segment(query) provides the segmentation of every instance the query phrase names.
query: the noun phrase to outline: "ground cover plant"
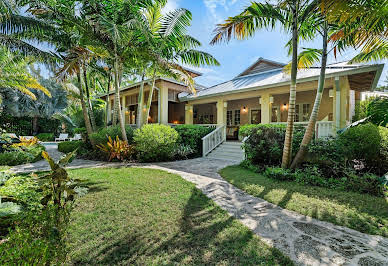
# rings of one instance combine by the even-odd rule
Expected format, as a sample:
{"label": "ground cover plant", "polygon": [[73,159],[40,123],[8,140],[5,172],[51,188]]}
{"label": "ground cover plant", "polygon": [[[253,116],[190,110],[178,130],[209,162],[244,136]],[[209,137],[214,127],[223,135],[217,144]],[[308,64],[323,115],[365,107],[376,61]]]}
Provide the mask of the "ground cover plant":
{"label": "ground cover plant", "polygon": [[179,140],[177,141],[183,145],[190,147],[193,151],[190,157],[197,157],[202,156],[202,138],[210,133],[215,129],[209,128],[211,127],[206,127],[199,125],[179,125],[174,128],[178,133],[179,135]]}
{"label": "ground cover plant", "polygon": [[388,198],[374,196],[367,194],[362,194],[354,192],[341,191],[333,189],[303,184],[295,181],[286,181],[269,178],[262,173],[256,173],[240,166],[231,166],[221,170],[220,173],[223,178],[232,184],[252,195],[264,199],[281,207],[290,210],[321,220],[348,227],[365,233],[377,235],[388,236]]}
{"label": "ground cover plant", "polygon": [[77,201],[77,205],[73,211],[67,239],[69,251],[68,264],[87,264],[94,265],[99,264],[170,265],[174,264],[185,265],[290,265],[291,261],[275,249],[269,247],[265,244],[250,230],[231,217],[200,192],[194,185],[173,174],[158,170],[134,168],[120,169],[87,169],[71,170],[70,175],[74,177],[81,176],[88,178],[89,193]]}
{"label": "ground cover plant", "polygon": [[0,137],[0,141],[2,142],[1,146],[0,159],[0,165],[13,166],[28,163],[32,163],[38,161],[42,159],[41,153],[45,150],[44,146],[43,146],[38,143],[36,138],[29,140],[21,138],[21,141],[17,141],[15,144],[14,141],[7,137],[2,136],[4,137]]}

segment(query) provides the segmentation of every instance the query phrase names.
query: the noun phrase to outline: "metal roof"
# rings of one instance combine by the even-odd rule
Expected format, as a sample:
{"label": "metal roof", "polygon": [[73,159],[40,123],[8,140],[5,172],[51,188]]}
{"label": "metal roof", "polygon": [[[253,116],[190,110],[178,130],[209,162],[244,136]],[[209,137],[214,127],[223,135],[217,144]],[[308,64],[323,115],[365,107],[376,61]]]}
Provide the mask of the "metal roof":
{"label": "metal roof", "polygon": [[[178,97],[182,101],[188,101],[218,95],[223,95],[245,91],[263,89],[286,85],[290,83],[290,75],[284,72],[283,73],[283,68],[279,68],[273,70],[237,77],[231,80],[199,91],[195,94],[184,92],[180,93]],[[331,64],[327,66],[326,75],[326,79],[335,76],[341,76],[372,71],[382,71],[384,64],[366,65],[356,64],[358,65],[350,65],[346,62]],[[313,68],[298,70],[298,83],[313,80],[317,80],[320,74],[320,67],[313,67]],[[380,74],[375,77],[379,79]]]}

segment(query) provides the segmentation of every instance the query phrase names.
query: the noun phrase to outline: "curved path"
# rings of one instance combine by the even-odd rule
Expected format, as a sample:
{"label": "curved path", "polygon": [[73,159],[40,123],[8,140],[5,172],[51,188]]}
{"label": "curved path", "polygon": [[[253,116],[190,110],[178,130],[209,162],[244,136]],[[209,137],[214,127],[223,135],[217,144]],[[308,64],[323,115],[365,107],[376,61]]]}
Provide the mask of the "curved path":
{"label": "curved path", "polygon": [[[222,179],[218,171],[234,162],[205,158],[199,158],[190,160],[152,164],[128,164],[108,163],[80,160],[74,160],[69,168],[92,167],[145,167],[164,170],[176,174],[193,183],[206,195],[226,211],[252,230],[265,241],[269,244],[277,248],[287,255],[298,265],[388,265],[388,239],[380,236],[372,236],[344,227],[321,221],[283,209],[262,199],[251,196]],[[25,172],[37,166],[39,171],[48,166],[43,161],[27,166],[16,167],[12,170]],[[47,148],[48,152],[58,158],[61,154],[54,149]]]}

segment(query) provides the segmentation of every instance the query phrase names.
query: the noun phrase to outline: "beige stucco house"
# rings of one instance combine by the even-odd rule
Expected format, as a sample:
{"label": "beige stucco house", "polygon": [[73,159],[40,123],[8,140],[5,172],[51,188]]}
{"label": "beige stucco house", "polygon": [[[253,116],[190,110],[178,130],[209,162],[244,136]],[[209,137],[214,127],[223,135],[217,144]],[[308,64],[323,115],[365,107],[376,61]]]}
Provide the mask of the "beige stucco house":
{"label": "beige stucco house", "polygon": [[[156,82],[156,88],[153,98],[150,115],[148,119],[150,123],[177,124],[209,124],[221,126],[225,126],[227,136],[231,138],[235,137],[239,126],[246,124],[269,123],[283,123],[287,121],[290,76],[283,71],[285,64],[261,58],[232,80],[208,88],[201,86],[197,86],[196,93],[192,93],[183,83],[167,78],[158,78]],[[352,121],[356,102],[360,100],[360,92],[375,89],[384,66],[383,64],[356,64],[350,65],[346,62],[327,65],[325,88],[318,118],[317,131],[319,136],[326,136],[345,126]],[[296,122],[302,124],[307,122],[314,103],[320,69],[319,66],[298,71],[298,78],[296,104]],[[137,107],[137,102],[140,83],[136,83],[121,89],[121,98],[126,124],[135,124]],[[145,99],[147,99],[151,81],[147,81],[145,89]],[[114,96],[112,92],[109,96],[110,111],[112,109]],[[193,78],[201,74],[192,71]]]}

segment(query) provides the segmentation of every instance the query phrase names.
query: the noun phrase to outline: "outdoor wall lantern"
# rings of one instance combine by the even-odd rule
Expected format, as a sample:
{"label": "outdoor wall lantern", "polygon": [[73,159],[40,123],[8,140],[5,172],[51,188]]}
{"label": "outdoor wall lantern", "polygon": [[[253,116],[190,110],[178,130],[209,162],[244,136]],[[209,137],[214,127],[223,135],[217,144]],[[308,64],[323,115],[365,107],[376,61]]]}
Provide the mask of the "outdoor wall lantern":
{"label": "outdoor wall lantern", "polygon": [[228,104],[227,102],[224,102],[224,106],[225,108],[229,105]]}
{"label": "outdoor wall lantern", "polygon": [[272,96],[268,98],[270,99],[269,100],[271,104],[274,103],[274,97]]}
{"label": "outdoor wall lantern", "polygon": [[243,112],[244,112],[248,111],[246,110],[246,106],[243,107]]}
{"label": "outdoor wall lantern", "polygon": [[329,92],[329,97],[334,97],[334,93],[333,89],[330,89]]}
{"label": "outdoor wall lantern", "polygon": [[282,107],[283,111],[287,111],[288,109],[288,107],[287,103],[284,103],[283,105],[283,109]]}

